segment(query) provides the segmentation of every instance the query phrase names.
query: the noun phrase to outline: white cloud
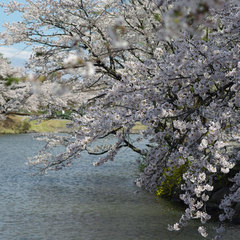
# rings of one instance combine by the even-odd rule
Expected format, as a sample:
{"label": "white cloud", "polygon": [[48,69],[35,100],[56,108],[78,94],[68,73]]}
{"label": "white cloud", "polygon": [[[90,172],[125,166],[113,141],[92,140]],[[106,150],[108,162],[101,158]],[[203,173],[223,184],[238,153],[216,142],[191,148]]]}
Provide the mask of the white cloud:
{"label": "white cloud", "polygon": [[31,51],[23,50],[12,47],[0,46],[0,53],[2,53],[4,57],[5,57],[11,60],[14,59],[25,60],[26,62],[29,58],[32,52]]}

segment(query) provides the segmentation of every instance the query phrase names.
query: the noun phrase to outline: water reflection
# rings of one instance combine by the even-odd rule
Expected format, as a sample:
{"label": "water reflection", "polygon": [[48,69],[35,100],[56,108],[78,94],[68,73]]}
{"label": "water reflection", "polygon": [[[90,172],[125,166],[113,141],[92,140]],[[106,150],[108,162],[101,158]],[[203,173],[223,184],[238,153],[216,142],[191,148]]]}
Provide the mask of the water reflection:
{"label": "water reflection", "polygon": [[[164,200],[157,202],[153,196],[143,190],[136,194],[137,189],[133,183],[137,173],[137,166],[135,162],[136,155],[129,151],[124,150],[116,161],[96,168],[92,166],[92,162],[97,160],[93,157],[85,154],[81,160],[76,160],[72,166],[59,172],[52,172],[45,176],[30,177],[28,168],[25,163],[27,156],[35,154],[40,148],[43,143],[33,140],[31,134],[25,135],[0,136],[0,147],[1,153],[0,166],[1,170],[0,181],[0,239],[7,240],[78,240],[165,240],[172,239],[183,240],[202,239],[198,234],[196,225],[193,221],[184,231],[173,233],[167,232],[167,224],[175,222],[180,215],[181,209]],[[240,233],[239,228],[229,228],[229,234],[226,239],[233,239],[234,234]]]}

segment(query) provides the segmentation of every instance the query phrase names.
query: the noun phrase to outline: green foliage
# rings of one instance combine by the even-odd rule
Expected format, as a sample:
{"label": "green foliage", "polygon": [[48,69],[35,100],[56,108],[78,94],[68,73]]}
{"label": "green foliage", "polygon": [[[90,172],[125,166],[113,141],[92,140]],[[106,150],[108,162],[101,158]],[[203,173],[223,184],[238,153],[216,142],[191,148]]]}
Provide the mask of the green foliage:
{"label": "green foliage", "polygon": [[206,28],[204,36],[203,35],[202,40],[207,42],[209,39],[209,32],[208,28]]}
{"label": "green foliage", "polygon": [[15,128],[15,132],[18,133],[24,133],[28,132],[28,129],[29,131],[31,125],[30,124],[27,119],[26,121],[24,121],[20,123],[16,124]]}
{"label": "green foliage", "polygon": [[6,80],[5,85],[8,86],[12,85],[14,83],[18,83],[19,81],[19,79],[14,77],[7,77]]}
{"label": "green foliage", "polygon": [[78,110],[80,115],[83,116],[86,114],[86,108],[83,106],[81,106]]}
{"label": "green foliage", "polygon": [[28,115],[33,115],[31,114],[38,116],[45,114],[49,113],[48,112],[48,109],[40,109],[42,110],[37,110],[39,111],[31,113]]}
{"label": "green foliage", "polygon": [[0,121],[0,134],[5,133],[25,133],[29,130],[31,125],[30,124],[27,118],[25,119],[21,116],[9,115],[9,117],[8,115],[4,121]]}
{"label": "green foliage", "polygon": [[161,16],[159,15],[161,14],[155,13],[154,15],[154,19],[157,21],[161,22],[162,20]]}
{"label": "green foliage", "polygon": [[186,164],[179,166],[181,167],[174,167],[170,176],[167,172],[169,172],[170,168],[166,168],[163,173],[164,177],[165,175],[165,179],[162,183],[161,186],[159,186],[156,192],[156,195],[160,197],[172,197],[178,195],[181,190],[180,187],[181,185],[184,181],[182,177],[182,175],[186,172],[188,167],[188,163],[184,163]]}
{"label": "green foliage", "polygon": [[36,57],[40,57],[45,55],[44,54],[43,52],[36,52]]}
{"label": "green foliage", "polygon": [[56,118],[62,119],[66,119],[70,120],[71,118],[72,110],[67,110],[63,113],[62,111],[56,111],[55,114]]}

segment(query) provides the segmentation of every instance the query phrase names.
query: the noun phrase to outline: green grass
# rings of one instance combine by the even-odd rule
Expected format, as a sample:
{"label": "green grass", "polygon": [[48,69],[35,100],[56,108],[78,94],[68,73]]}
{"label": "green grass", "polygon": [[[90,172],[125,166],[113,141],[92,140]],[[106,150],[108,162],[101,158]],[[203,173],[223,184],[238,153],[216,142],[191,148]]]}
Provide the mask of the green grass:
{"label": "green grass", "polygon": [[136,122],[135,126],[131,129],[131,133],[138,133],[143,130],[146,130],[146,126],[145,126],[138,122]]}
{"label": "green grass", "polygon": [[0,133],[2,134],[6,134],[13,133],[11,134],[17,133],[26,132],[30,125],[26,119],[23,118],[25,117],[13,115],[10,115],[6,117],[6,120],[2,121],[0,121]]}
{"label": "green grass", "polygon": [[29,121],[29,117],[22,116],[16,115],[8,115],[5,121],[1,121],[0,124],[0,134],[13,134],[31,132],[66,132],[70,131],[66,128],[66,124],[70,122],[69,120],[56,119],[50,120],[43,120],[41,121],[37,120]]}
{"label": "green grass", "polygon": [[[35,132],[39,133],[44,132],[69,132],[72,130],[67,128],[66,129],[66,124],[70,122],[70,120],[57,119],[45,120],[37,120],[29,121],[29,117],[27,116],[13,115],[8,115],[5,121],[0,121],[0,134],[14,134],[30,132]],[[142,125],[138,121],[134,127],[133,127],[131,132],[134,133],[138,133],[142,130],[146,130],[146,126]]]}
{"label": "green grass", "polygon": [[34,120],[30,122],[30,126],[29,131],[32,132],[65,132],[69,129],[66,128],[66,124],[70,122],[69,120],[55,119],[51,119],[53,120],[43,120],[39,122],[38,120]]}

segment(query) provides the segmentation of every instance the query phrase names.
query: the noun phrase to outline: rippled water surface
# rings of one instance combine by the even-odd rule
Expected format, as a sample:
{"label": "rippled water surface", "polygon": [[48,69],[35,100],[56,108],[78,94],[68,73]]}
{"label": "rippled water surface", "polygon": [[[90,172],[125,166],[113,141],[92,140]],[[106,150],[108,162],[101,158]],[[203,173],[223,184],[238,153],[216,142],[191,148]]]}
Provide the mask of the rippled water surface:
{"label": "rippled water surface", "polygon": [[[96,158],[85,154],[70,167],[58,172],[51,172],[44,176],[38,176],[32,177],[26,164],[26,158],[35,154],[44,144],[33,139],[33,134],[25,135],[8,135],[0,136],[0,240],[7,240],[132,240],[164,240],[171,239],[186,240],[201,239],[196,230],[196,223],[191,223],[187,228],[180,232],[174,233],[167,231],[167,224],[176,221],[180,215],[181,208],[163,200],[158,201],[151,195],[144,191],[134,192],[138,189],[133,182],[137,175],[138,169],[136,162],[137,155],[128,150],[123,150],[116,160],[99,167],[93,167],[92,163]],[[224,239],[239,239],[240,229],[236,225],[228,228],[228,233]]]}

